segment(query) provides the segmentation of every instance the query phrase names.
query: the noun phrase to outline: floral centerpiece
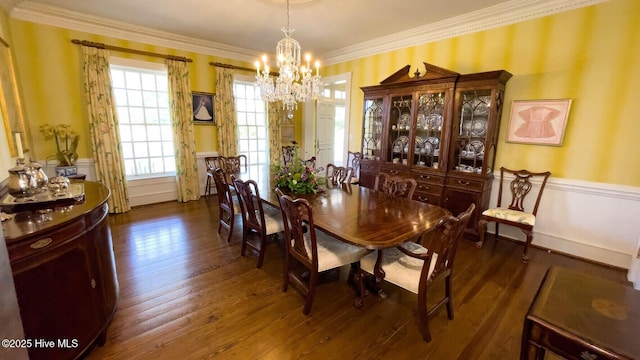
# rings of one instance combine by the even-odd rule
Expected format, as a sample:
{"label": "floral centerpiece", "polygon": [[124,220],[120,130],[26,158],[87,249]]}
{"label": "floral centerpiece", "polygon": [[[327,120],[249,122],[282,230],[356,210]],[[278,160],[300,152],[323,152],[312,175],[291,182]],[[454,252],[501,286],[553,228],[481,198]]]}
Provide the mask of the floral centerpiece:
{"label": "floral centerpiece", "polygon": [[55,155],[59,162],[59,166],[74,166],[78,158],[77,149],[79,139],[79,135],[72,130],[70,125],[60,124],[53,126],[46,124],[40,126],[40,131],[46,139],[54,138],[56,144],[57,152]]}
{"label": "floral centerpiece", "polygon": [[307,194],[316,193],[318,190],[319,183],[316,177],[315,170],[312,166],[308,166],[299,158],[297,145],[294,141],[293,155],[291,159],[291,162],[285,165],[275,165],[272,167],[275,174],[274,181],[276,187],[281,189],[286,192],[289,191],[295,194]]}

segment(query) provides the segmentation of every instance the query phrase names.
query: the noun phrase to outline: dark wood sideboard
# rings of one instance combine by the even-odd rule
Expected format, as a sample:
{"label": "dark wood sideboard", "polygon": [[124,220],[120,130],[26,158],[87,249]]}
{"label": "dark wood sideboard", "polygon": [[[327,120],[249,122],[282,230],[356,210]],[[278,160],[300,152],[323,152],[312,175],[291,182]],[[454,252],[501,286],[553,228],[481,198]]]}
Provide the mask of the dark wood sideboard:
{"label": "dark wood sideboard", "polygon": [[95,343],[102,346],[106,339],[106,330],[116,310],[119,293],[109,221],[107,200],[110,195],[108,188],[96,182],[83,182],[85,195],[83,200],[66,200],[43,204],[25,204],[3,207],[3,211],[15,214],[12,220],[4,221],[2,225],[11,266],[26,339],[31,359],[74,359],[79,357]]}

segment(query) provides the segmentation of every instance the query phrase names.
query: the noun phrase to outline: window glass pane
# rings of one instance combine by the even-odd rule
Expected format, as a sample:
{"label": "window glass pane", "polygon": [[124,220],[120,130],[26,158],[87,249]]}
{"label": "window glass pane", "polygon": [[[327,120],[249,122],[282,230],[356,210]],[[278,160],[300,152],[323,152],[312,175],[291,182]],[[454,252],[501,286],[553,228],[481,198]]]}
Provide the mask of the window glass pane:
{"label": "window glass pane", "polygon": [[137,90],[127,90],[127,95],[128,105],[131,106],[141,106],[143,105],[142,96],[142,92]]}
{"label": "window glass pane", "polygon": [[161,141],[162,139],[159,126],[147,126],[146,130],[147,132],[147,139],[150,141]]}
{"label": "window glass pane", "polygon": [[128,143],[130,142],[126,143],[122,143],[122,155],[124,159],[129,159],[133,158],[133,152],[132,143]]}
{"label": "window glass pane", "polygon": [[127,176],[131,176],[135,175],[135,161],[132,159],[128,159],[124,161],[125,168],[125,172]]}
{"label": "window glass pane", "polygon": [[148,145],[149,151],[149,155],[152,156],[162,156],[163,154],[162,147],[162,143],[160,142],[149,142]]}
{"label": "window glass pane", "polygon": [[113,94],[115,99],[116,105],[122,106],[126,106],[128,104],[127,101],[126,89],[114,89]]}
{"label": "window glass pane", "polygon": [[244,98],[246,97],[245,90],[245,86],[241,84],[236,84],[238,83],[234,84],[234,94],[239,98]]}
{"label": "window glass pane", "polygon": [[140,77],[138,72],[125,71],[125,75],[126,83],[126,87],[129,89],[141,89]]}
{"label": "window glass pane", "polygon": [[246,117],[246,113],[244,112],[237,112],[237,125],[246,125],[247,123]]}
{"label": "window glass pane", "polygon": [[142,73],[141,75],[142,85],[142,89],[145,90],[151,90],[155,91],[156,90],[155,81],[155,77],[153,74],[147,73]]}
{"label": "window glass pane", "polygon": [[118,106],[117,109],[117,114],[119,123],[128,123],[130,122],[129,117],[128,107],[120,106]]}
{"label": "window glass pane", "polygon": [[175,172],[175,160],[172,156],[171,158],[166,157],[165,156],[164,161],[165,172]]}
{"label": "window glass pane", "polygon": [[145,108],[145,115],[146,123],[157,124],[159,121],[158,111],[157,108]]}
{"label": "window glass pane", "polygon": [[172,140],[173,138],[173,134],[172,129],[170,125],[162,125],[160,126],[161,130],[161,135],[163,140]]}
{"label": "window glass pane", "polygon": [[144,117],[143,108],[137,107],[129,107],[129,119],[131,123],[135,123],[137,124],[144,123]]}
{"label": "window glass pane", "polygon": [[148,157],[149,155],[148,150],[148,146],[146,142],[142,143],[141,143],[135,142],[137,143],[133,143],[134,152],[134,156],[137,158]]}
{"label": "window glass pane", "polygon": [[123,142],[129,142],[133,139],[131,137],[130,126],[128,125],[119,124],[120,136],[120,141]]}
{"label": "window glass pane", "polygon": [[157,96],[155,92],[149,91],[145,91],[141,94],[143,94],[143,99],[145,108],[146,107],[157,107],[158,105]]}
{"label": "window glass pane", "polygon": [[248,113],[246,114],[247,118],[247,125],[256,125],[256,120],[255,113]]}
{"label": "window glass pane", "polygon": [[163,76],[157,75],[156,76],[156,81],[157,91],[162,92],[167,92],[168,90],[168,79],[166,75],[161,75]]}
{"label": "window glass pane", "polygon": [[112,85],[115,88],[123,88],[125,85],[124,72],[120,70],[116,70],[112,69],[111,71]]}
{"label": "window glass pane", "polygon": [[247,106],[246,104],[246,100],[242,98],[237,98],[236,96],[235,103],[237,112],[246,111]]}
{"label": "window glass pane", "polygon": [[133,141],[141,142],[146,141],[147,141],[146,132],[146,126],[144,125],[132,125],[131,128]]}
{"label": "window glass pane", "polygon": [[248,131],[246,126],[239,126],[238,129],[238,138],[241,139],[247,139],[248,137]]}
{"label": "window glass pane", "polygon": [[[166,142],[162,142],[163,151],[163,155],[166,156],[174,156],[174,149],[173,142],[165,141]],[[174,161],[173,159],[172,157],[172,161]]]}
{"label": "window glass pane", "polygon": [[170,124],[170,114],[169,110],[165,108],[161,108],[160,110],[159,108],[159,123],[162,124]]}
{"label": "window glass pane", "polygon": [[261,140],[257,141],[258,146],[258,150],[262,152],[266,151],[267,147],[266,145],[266,141],[264,140]]}
{"label": "window glass pane", "polygon": [[159,157],[155,158],[150,158],[150,172],[153,173],[163,173],[164,171],[164,162],[162,157]]}
{"label": "window glass pane", "polygon": [[136,159],[135,161],[137,174],[149,174],[149,159],[147,158],[143,158],[141,159]]}
{"label": "window glass pane", "polygon": [[167,92],[158,92],[157,95],[158,107],[163,108],[168,108],[169,101]]}
{"label": "window glass pane", "polygon": [[247,140],[239,140],[239,149],[240,153],[244,153],[248,152],[249,148],[249,141]]}

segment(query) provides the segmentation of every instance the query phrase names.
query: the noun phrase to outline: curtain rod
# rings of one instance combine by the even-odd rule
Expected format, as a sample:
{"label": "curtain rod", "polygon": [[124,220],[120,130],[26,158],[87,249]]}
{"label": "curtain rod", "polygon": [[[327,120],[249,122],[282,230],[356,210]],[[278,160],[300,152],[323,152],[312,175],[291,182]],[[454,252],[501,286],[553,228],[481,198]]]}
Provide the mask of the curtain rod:
{"label": "curtain rod", "polygon": [[84,40],[74,39],[70,41],[74,44],[104,49],[130,53],[141,55],[163,58],[173,60],[188,62],[193,62],[193,60],[189,58],[172,55],[161,54],[150,52],[138,50],[131,49],[92,42]]}
{"label": "curtain rod", "polygon": [[[210,62],[209,64],[213,66],[238,70],[255,72],[257,70],[254,68],[250,68],[227,64],[216,62]],[[279,76],[279,72],[270,72],[269,74],[272,76]]]}

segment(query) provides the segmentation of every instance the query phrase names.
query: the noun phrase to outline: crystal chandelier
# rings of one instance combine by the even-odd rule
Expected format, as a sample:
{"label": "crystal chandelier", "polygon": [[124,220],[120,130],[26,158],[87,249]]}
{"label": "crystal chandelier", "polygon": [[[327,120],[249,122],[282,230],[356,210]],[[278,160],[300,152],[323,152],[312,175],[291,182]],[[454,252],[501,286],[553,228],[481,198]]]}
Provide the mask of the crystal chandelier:
{"label": "crystal chandelier", "polygon": [[297,41],[291,37],[293,30],[289,25],[289,0],[287,0],[287,26],[281,29],[286,37],[279,41],[276,48],[277,64],[279,68],[279,75],[275,80],[269,76],[269,68],[266,55],[262,55],[262,64],[258,61],[254,62],[257,70],[256,84],[260,89],[262,99],[269,102],[282,101],[283,107],[290,113],[297,108],[297,102],[304,102],[317,99],[322,92],[323,86],[319,72],[319,62],[315,61],[315,76],[310,65],[311,57],[309,53],[305,55],[306,66],[300,66],[301,47]]}

